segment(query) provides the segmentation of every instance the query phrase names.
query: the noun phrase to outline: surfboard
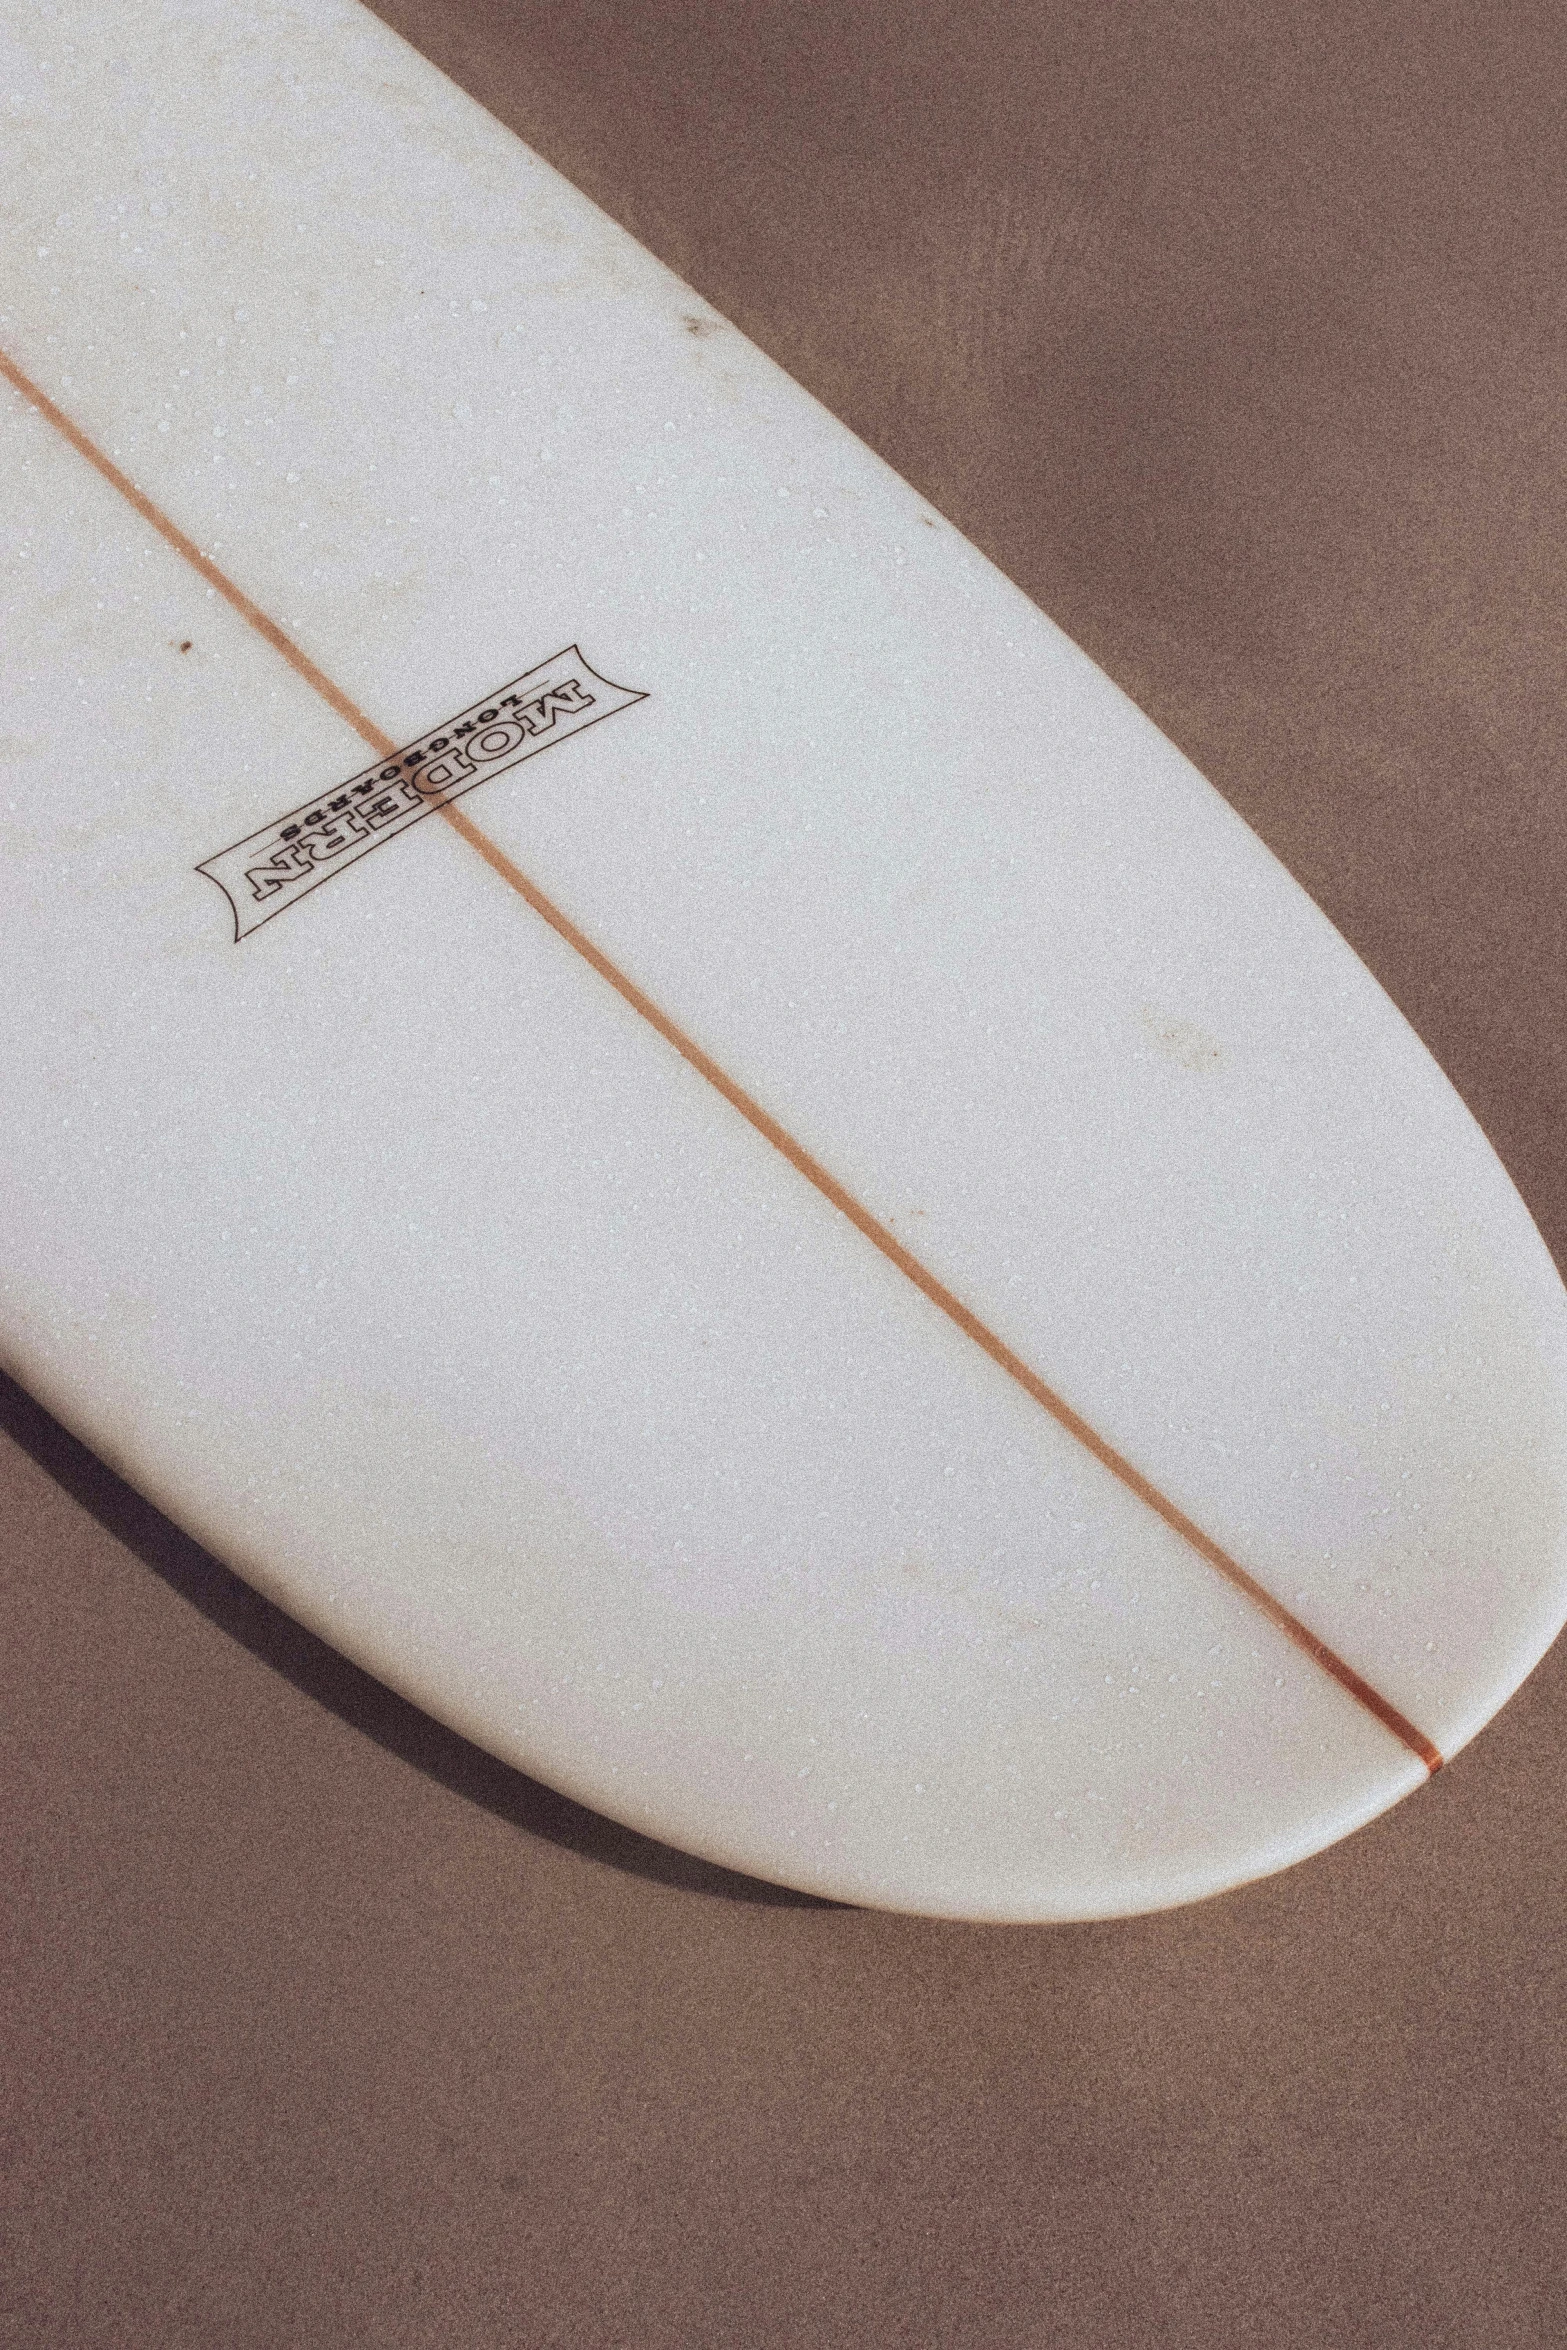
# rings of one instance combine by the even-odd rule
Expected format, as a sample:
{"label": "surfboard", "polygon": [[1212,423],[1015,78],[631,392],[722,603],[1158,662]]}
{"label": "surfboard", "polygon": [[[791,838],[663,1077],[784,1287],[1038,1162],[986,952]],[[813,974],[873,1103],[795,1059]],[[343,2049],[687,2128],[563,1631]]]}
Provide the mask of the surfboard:
{"label": "surfboard", "polygon": [[809,396],[511,135],[350,0],[166,0],[155,10],[14,11],[5,36],[8,289],[1,325],[7,531],[2,1350],[6,1367],[172,1517],[341,1650],[489,1749],[625,1822],[734,1867],[843,1900],[983,1919],[1129,1914],[1214,1892],[1316,1852],[1424,1782],[1518,1686],[1567,1614],[1567,1298],[1522,1202],[1436,1065],[1329,923],[1186,760],[1034,606]]}

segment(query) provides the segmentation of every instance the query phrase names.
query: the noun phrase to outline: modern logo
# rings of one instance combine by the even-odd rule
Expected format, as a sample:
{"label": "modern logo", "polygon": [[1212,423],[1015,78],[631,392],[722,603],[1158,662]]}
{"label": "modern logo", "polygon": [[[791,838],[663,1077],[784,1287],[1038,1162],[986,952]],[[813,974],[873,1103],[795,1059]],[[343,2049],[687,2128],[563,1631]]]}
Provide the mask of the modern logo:
{"label": "modern logo", "polygon": [[573,645],[415,742],[198,866],[224,892],[234,912],[236,943],[355,861],[478,785],[647,696],[611,683],[596,673]]}

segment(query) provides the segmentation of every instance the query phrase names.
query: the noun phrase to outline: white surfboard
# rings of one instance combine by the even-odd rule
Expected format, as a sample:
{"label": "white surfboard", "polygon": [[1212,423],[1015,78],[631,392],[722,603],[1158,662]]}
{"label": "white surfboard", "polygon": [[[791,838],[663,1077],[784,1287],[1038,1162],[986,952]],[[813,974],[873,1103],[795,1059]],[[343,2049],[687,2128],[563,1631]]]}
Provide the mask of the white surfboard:
{"label": "white surfboard", "polygon": [[622,1820],[736,1867],[850,1900],[995,1919],[1114,1915],[1203,1895],[1313,1852],[1421,1783],[1517,1686],[1567,1611],[1567,1299],[1520,1201],[1446,1081],[1344,943],[1232,812],[1080,652],[842,427],[511,136],[348,0],[178,0],[10,14],[4,49],[6,623],[0,1344],[8,1367],[165,1510],[318,1632],[483,1745]]}

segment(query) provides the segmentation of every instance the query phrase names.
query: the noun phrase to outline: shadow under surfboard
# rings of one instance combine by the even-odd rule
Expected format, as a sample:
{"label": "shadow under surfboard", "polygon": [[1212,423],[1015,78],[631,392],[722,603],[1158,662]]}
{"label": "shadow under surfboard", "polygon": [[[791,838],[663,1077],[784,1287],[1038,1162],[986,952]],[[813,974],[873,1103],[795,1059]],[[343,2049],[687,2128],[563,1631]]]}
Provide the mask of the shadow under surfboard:
{"label": "shadow under surfboard", "polygon": [[163,1515],[53,1418],[19,1385],[0,1372],[0,1428],[109,1533],[203,1616],[297,1690],[399,1759],[510,1825],[583,1857],[663,1885],[747,1904],[828,1909],[844,1905],[746,1876],[675,1849],[610,1820],[493,1757],[376,1680],[257,1592]]}

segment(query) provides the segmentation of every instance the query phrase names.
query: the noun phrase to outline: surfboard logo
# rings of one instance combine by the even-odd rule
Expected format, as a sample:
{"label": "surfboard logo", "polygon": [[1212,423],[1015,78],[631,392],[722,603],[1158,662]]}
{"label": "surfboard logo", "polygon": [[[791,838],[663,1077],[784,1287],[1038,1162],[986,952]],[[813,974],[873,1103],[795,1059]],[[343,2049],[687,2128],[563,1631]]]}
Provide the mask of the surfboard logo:
{"label": "surfboard logo", "polygon": [[225,893],[234,914],[236,943],[365,855],[471,789],[647,696],[604,679],[572,645],[401,749],[196,867]]}

